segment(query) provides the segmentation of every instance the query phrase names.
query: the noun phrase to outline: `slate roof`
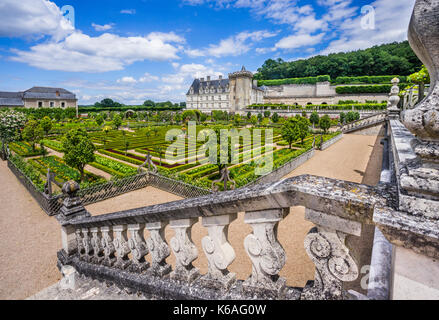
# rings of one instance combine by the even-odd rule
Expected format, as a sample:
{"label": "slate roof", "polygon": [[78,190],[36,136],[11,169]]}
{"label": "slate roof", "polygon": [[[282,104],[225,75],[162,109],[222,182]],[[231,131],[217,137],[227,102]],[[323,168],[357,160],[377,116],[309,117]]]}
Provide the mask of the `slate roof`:
{"label": "slate roof", "polygon": [[212,87],[216,89],[220,88],[223,90],[227,87],[229,83],[229,79],[213,80],[207,81],[207,80],[202,82],[198,79],[195,79],[189,89],[187,94],[190,94],[190,89],[193,88],[194,90],[194,94],[198,94],[200,93],[200,89],[204,89],[203,90],[207,87],[212,88]]}
{"label": "slate roof", "polygon": [[22,99],[23,93],[21,92],[0,92],[0,107],[23,106],[24,106],[24,104]]}
{"label": "slate roof", "polygon": [[23,97],[25,99],[40,99],[61,100],[76,100],[76,95],[71,92],[66,90],[62,88],[40,87],[34,87],[30,89],[25,91],[24,90]]}

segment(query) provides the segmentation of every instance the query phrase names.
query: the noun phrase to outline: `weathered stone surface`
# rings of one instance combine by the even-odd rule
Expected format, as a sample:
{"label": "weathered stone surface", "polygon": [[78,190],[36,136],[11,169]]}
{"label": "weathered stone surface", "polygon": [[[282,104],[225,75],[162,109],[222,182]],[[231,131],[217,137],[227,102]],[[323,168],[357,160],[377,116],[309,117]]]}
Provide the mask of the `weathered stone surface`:
{"label": "weathered stone surface", "polygon": [[202,222],[203,226],[207,228],[209,235],[202,239],[202,246],[208,260],[208,273],[201,278],[203,284],[209,287],[221,290],[228,290],[236,280],[236,274],[228,272],[227,268],[234,260],[236,256],[233,248],[228,241],[228,225],[237,218],[237,214],[232,214],[228,215],[209,217],[203,217]]}
{"label": "weathered stone surface", "polygon": [[179,220],[170,220],[170,226],[175,232],[175,236],[171,240],[171,247],[176,257],[176,266],[174,271],[170,275],[171,279],[190,283],[200,276],[199,270],[192,265],[192,263],[198,256],[198,251],[191,238],[191,231],[192,227],[199,219],[181,219]]}
{"label": "weathered stone surface", "polygon": [[430,74],[431,82],[429,93],[427,97],[413,109],[409,110],[405,113],[404,124],[422,140],[439,142],[439,87],[438,83],[439,77],[439,49],[438,45],[439,41],[439,0],[417,0],[415,4],[409,27],[408,38],[411,46],[414,51],[427,68]]}
{"label": "weathered stone surface", "polygon": [[101,227],[102,237],[102,246],[104,249],[104,257],[103,264],[110,267],[114,265],[116,261],[115,253],[116,251],[114,244],[113,231],[112,233],[111,227],[107,226],[103,227]]}
{"label": "weathered stone surface", "polygon": [[151,255],[151,267],[147,271],[151,274],[155,276],[163,276],[169,274],[171,271],[171,266],[167,264],[165,260],[170,254],[170,250],[168,245],[165,239],[164,229],[168,223],[166,220],[162,222],[155,222],[146,224],[146,229],[148,229],[150,233],[150,237],[146,240],[148,249]]}
{"label": "weathered stone surface", "polygon": [[352,281],[358,278],[359,272],[358,268],[355,262],[349,254],[349,250],[345,245],[346,234],[323,226],[319,226],[310,230],[305,240],[305,248],[309,256],[316,266],[315,280],[305,287],[302,294],[301,299],[312,300],[345,299],[347,296],[343,289],[342,283],[346,281]]}
{"label": "weathered stone surface", "polygon": [[102,246],[102,236],[99,228],[95,227],[90,229],[90,230],[92,234],[91,243],[92,248],[93,246],[93,251],[94,255],[92,259],[93,264],[94,263],[99,264],[104,260],[104,249]]}
{"label": "weathered stone surface", "polygon": [[130,238],[128,241],[128,245],[130,249],[132,256],[132,260],[131,269],[136,272],[143,272],[149,267],[149,263],[145,259],[145,255],[149,254],[146,242],[144,238],[144,232],[145,224],[128,224],[128,230],[130,234]]}
{"label": "weathered stone surface", "polygon": [[127,225],[118,225],[113,227],[114,234],[114,247],[116,251],[116,261],[115,266],[121,269],[125,269],[130,266],[131,262],[128,256],[130,249],[128,244],[127,231]]}
{"label": "weathered stone surface", "polygon": [[246,237],[244,243],[245,249],[252,262],[252,274],[243,284],[244,290],[248,292],[258,292],[269,297],[283,297],[286,285],[286,280],[278,275],[285,264],[286,258],[285,251],[277,239],[277,231],[278,223],[289,213],[289,209],[277,209],[275,210],[268,210],[262,211],[246,212],[244,221],[252,227],[253,233]]}
{"label": "weathered stone surface", "polygon": [[385,236],[390,242],[398,246],[402,246],[433,258],[439,258],[439,221],[435,219],[427,219],[421,216],[417,217],[406,213],[393,210],[389,208],[377,207],[375,210],[374,221]]}

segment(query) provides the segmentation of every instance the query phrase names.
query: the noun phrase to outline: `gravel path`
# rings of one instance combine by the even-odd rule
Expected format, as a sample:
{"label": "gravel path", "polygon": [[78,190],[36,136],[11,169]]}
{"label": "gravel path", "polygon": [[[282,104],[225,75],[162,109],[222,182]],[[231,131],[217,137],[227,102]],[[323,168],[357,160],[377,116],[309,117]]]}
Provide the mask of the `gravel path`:
{"label": "gravel path", "polygon": [[[0,248],[0,299],[23,299],[55,283],[59,278],[59,273],[56,267],[56,253],[61,246],[59,226],[54,218],[49,218],[40,208],[7,167],[6,162],[0,162],[1,192],[0,240],[2,244]],[[294,176],[306,173],[374,185],[379,181],[382,149],[377,136],[345,135],[341,140],[323,152],[317,151],[314,157],[287,176]],[[314,267],[303,248],[303,239],[313,225],[304,220],[304,208],[291,208],[291,214],[279,224],[279,239],[287,254],[287,262],[280,274],[285,277],[290,286],[304,286],[306,281],[314,278]],[[179,197],[151,187],[143,189],[95,204],[86,207],[94,215],[178,200]],[[251,263],[243,247],[244,238],[251,232],[251,228],[243,222],[243,213],[239,213],[237,221],[230,225],[229,239],[236,252],[236,259],[229,269],[241,279],[246,279],[251,271]],[[199,222],[194,225],[192,236],[194,243],[198,246],[199,258],[193,263],[203,273],[207,272],[207,261],[201,248],[201,240],[208,232]],[[175,233],[167,226],[166,236],[168,243]],[[175,261],[172,255],[167,262],[174,265]]]}

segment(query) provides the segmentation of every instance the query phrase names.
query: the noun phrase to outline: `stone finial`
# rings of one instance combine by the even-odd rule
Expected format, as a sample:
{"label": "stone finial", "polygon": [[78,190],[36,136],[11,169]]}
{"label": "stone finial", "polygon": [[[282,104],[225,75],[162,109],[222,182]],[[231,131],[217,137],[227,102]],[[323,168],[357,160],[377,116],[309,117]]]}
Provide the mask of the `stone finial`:
{"label": "stone finial", "polygon": [[404,123],[410,131],[423,141],[435,142],[436,153],[439,146],[439,86],[438,86],[439,72],[439,0],[417,0],[415,4],[409,27],[408,36],[409,41],[412,48],[416,54],[425,65],[429,72],[431,80],[431,84],[428,96],[413,109],[406,112],[404,116]]}
{"label": "stone finial", "polygon": [[394,78],[391,82],[393,86],[392,86],[388,103],[388,111],[390,119],[398,119],[399,117],[400,109],[398,108],[398,104],[400,100],[399,94],[400,90],[398,85],[400,81],[398,78]]}
{"label": "stone finial", "polygon": [[69,220],[76,217],[80,216],[84,217],[85,216],[91,216],[84,207],[80,198],[78,195],[80,188],[79,184],[75,181],[72,180],[65,183],[62,188],[63,193],[66,197],[60,210],[61,220]]}

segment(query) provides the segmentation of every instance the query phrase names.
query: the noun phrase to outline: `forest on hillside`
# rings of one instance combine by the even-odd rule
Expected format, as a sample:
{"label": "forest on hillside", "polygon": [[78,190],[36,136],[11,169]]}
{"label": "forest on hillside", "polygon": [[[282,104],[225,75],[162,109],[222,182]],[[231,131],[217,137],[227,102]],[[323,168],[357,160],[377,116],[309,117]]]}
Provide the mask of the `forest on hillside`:
{"label": "forest on hillside", "polygon": [[398,42],[373,47],[368,49],[342,53],[330,54],[327,56],[320,55],[305,59],[287,62],[279,58],[277,60],[267,59],[255,75],[255,79],[262,80],[308,77],[313,77],[321,75],[328,75],[333,79],[342,76],[369,76],[392,75],[409,75],[421,69],[422,63],[417,57],[409,45],[408,41]]}

